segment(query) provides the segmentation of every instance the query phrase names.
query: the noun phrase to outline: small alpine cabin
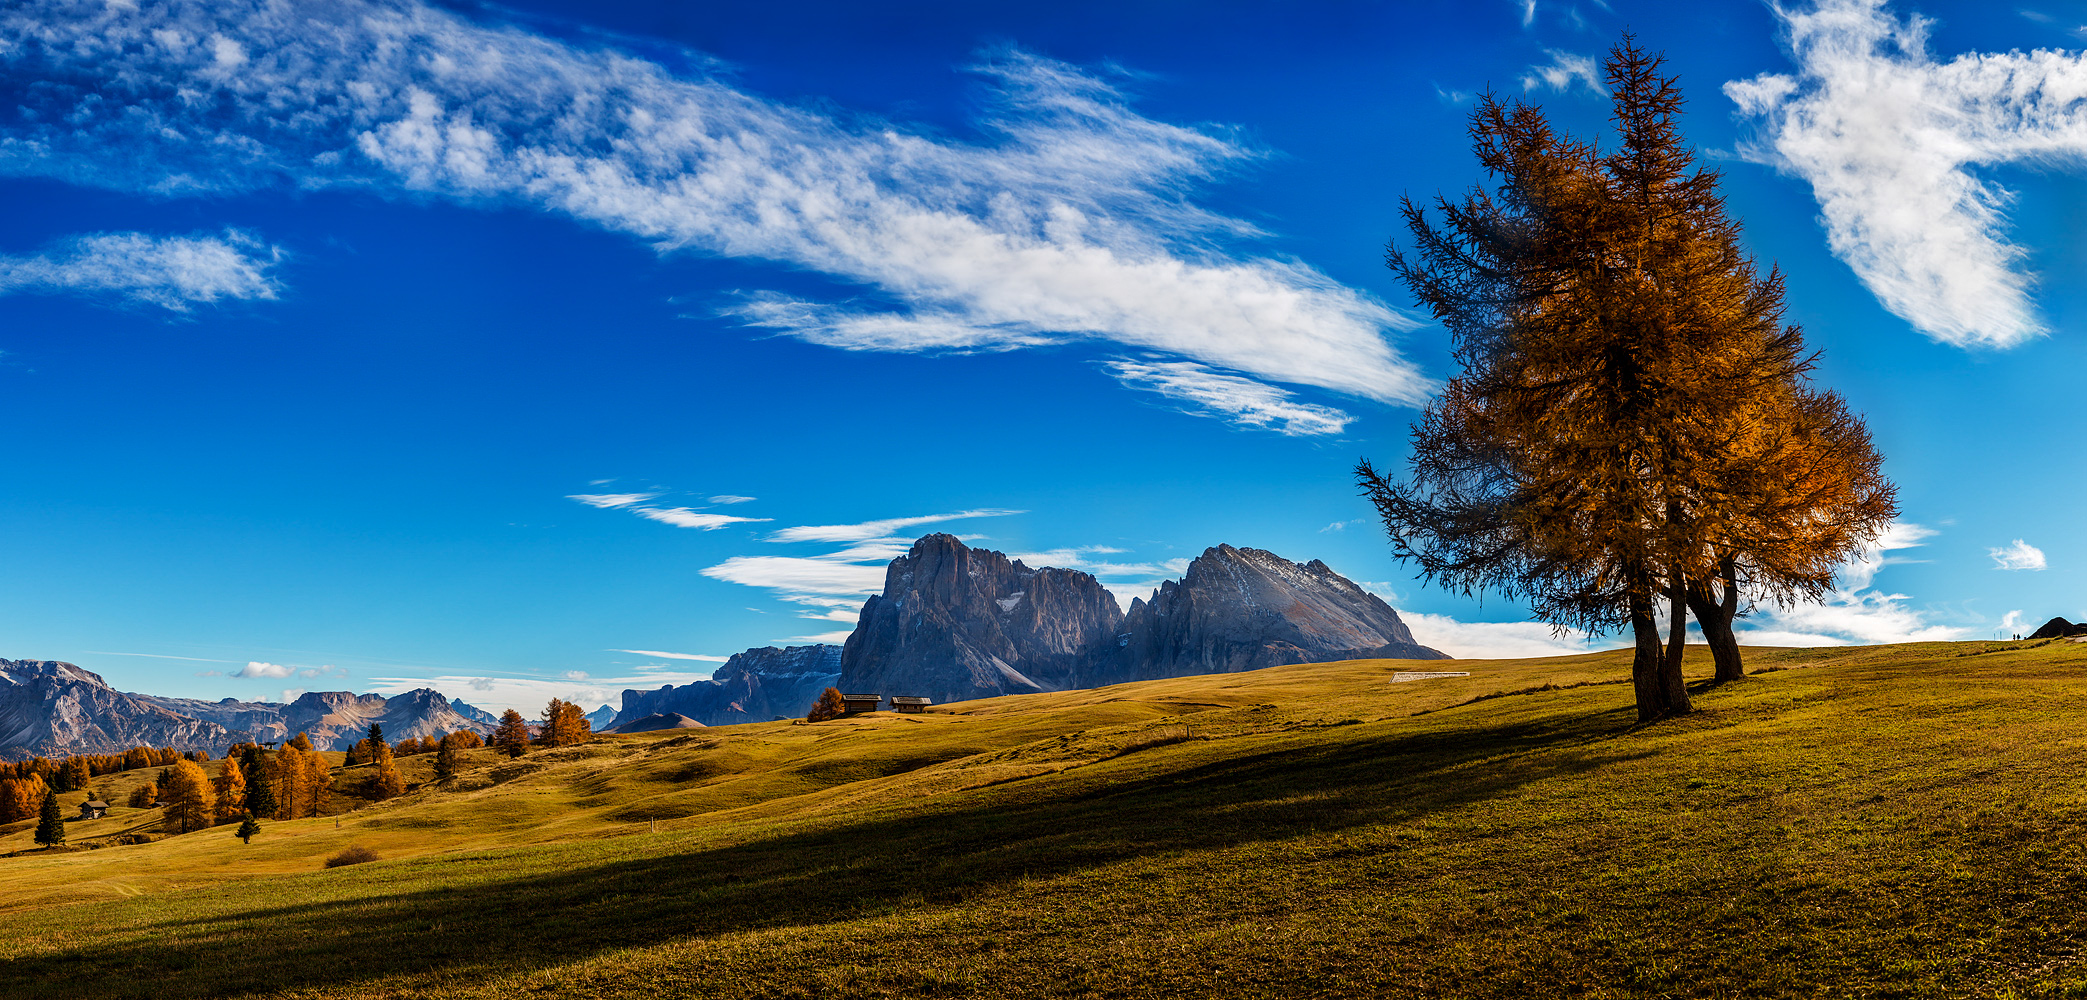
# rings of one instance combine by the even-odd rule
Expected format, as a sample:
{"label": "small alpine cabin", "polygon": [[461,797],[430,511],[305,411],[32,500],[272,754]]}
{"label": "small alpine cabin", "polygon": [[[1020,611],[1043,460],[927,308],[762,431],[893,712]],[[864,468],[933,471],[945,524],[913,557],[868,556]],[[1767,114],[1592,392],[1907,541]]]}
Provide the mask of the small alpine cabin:
{"label": "small alpine cabin", "polygon": [[82,803],[78,819],[87,820],[104,818],[109,807],[106,802],[98,800],[89,800]]}
{"label": "small alpine cabin", "polygon": [[855,694],[843,693],[842,697],[845,712],[850,713],[877,711],[882,700],[881,694]]}
{"label": "small alpine cabin", "polygon": [[895,711],[907,714],[918,714],[924,712],[927,707],[932,704],[932,700],[926,697],[894,696],[890,699]]}

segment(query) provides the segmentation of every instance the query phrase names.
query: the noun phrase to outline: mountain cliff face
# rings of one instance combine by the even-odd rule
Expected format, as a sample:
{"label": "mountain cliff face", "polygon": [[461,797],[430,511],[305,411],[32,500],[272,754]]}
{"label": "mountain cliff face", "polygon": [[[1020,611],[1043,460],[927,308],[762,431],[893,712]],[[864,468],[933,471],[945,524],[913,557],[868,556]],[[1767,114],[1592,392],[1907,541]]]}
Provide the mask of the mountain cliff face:
{"label": "mountain cliff face", "polygon": [[0,661],[0,759],[85,753],[119,753],[134,745],[210,750],[214,755],[246,736],[218,724],[184,716],[109,687],[100,676],[72,664],[55,661]]}
{"label": "mountain cliff face", "polygon": [[164,710],[252,734],[252,740],[278,743],[305,731],[317,750],[345,750],[366,736],[370,723],[380,723],[389,742],[468,729],[488,736],[494,726],[459,713],[439,692],[423,688],[388,697],[374,694],[358,695],[351,692],[307,692],[288,705],[269,702],[241,702],[230,698],[215,702],[139,695],[130,696]]}
{"label": "mountain cliff face", "polygon": [[1112,595],[1087,573],[1055,568],[1032,569],[997,552],[970,548],[952,535],[936,534],[922,538],[889,565],[883,592],[868,599],[841,656],[841,686],[844,690],[930,697],[938,702],[1091,686],[1094,667],[1105,660],[1108,646],[1121,624],[1121,612]]}
{"label": "mountain cliff face", "polygon": [[1447,659],[1447,655],[1416,643],[1409,629],[1390,606],[1316,560],[1301,565],[1264,550],[1221,545],[1208,549],[1190,565],[1181,582],[1166,581],[1148,600],[1134,599],[1125,620],[1115,662],[1120,675],[1111,682],[1251,670],[1277,665],[1372,657],[1410,659]]}
{"label": "mountain cliff face", "polygon": [[733,724],[802,716],[824,688],[837,683],[843,647],[832,645],[810,645],[781,648],[762,647],[735,654],[707,680],[649,691],[624,690],[620,710],[607,728],[623,726],[656,715],[681,715],[707,726]]}
{"label": "mountain cliff face", "polygon": [[997,552],[969,548],[951,535],[927,535],[889,566],[883,593],[868,600],[842,655],[840,683],[844,691],[930,697],[942,702],[1034,691],[1093,687],[1133,680],[1249,670],[1283,664],[1370,657],[1442,660],[1446,655],[1417,643],[1394,609],[1318,561],[1300,565],[1263,550],[1216,546],[1194,561],[1181,581],[1168,581],[1148,599],[1134,600],[1127,615],[1093,576],[1073,570],[1028,567]]}

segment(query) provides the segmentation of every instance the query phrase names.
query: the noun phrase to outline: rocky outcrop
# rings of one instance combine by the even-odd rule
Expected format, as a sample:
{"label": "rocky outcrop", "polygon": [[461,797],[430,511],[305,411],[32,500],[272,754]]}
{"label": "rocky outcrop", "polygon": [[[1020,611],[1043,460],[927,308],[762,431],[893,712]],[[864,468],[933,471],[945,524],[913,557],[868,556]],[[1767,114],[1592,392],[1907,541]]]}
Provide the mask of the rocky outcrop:
{"label": "rocky outcrop", "polygon": [[92,753],[120,753],[133,746],[169,747],[182,750],[207,750],[217,754],[247,736],[215,723],[188,717],[109,687],[99,675],[67,662],[33,660],[0,660],[0,759]]}
{"label": "rocky outcrop", "polygon": [[2054,617],[2026,638],[2034,640],[2087,635],[2087,623],[2073,623],[2062,617]]}
{"label": "rocky outcrop", "polygon": [[613,724],[618,711],[605,704],[590,712],[585,715],[591,730],[598,732]]}
{"label": "rocky outcrop", "polygon": [[1264,550],[1216,546],[1191,563],[1183,580],[1165,582],[1150,598],[1134,600],[1128,613],[1119,616],[1114,597],[1087,573],[1057,568],[1032,569],[997,552],[969,547],[950,535],[925,536],[889,565],[883,592],[867,601],[843,652],[839,685],[844,691],[930,697],[941,703],[1014,693],[1093,687],[1133,680],[1249,670],[1284,664],[1356,658],[1446,659],[1446,654],[1418,644],[1393,608],[1317,560],[1300,565]]}
{"label": "rocky outcrop", "polygon": [[1147,599],[1133,600],[1118,640],[1116,681],[1244,671],[1285,664],[1362,658],[1447,659],[1446,654],[1418,644],[1396,610],[1317,560],[1300,565],[1265,550],[1221,545],[1208,549],[1190,565],[1181,582],[1166,581]]}
{"label": "rocky outcrop", "polygon": [[468,720],[491,726],[497,726],[499,719],[495,714],[460,701],[451,700],[450,705],[451,709]]}
{"label": "rocky outcrop", "polygon": [[802,716],[824,688],[837,683],[843,647],[823,644],[780,648],[762,647],[735,654],[707,680],[649,691],[625,690],[611,729],[652,715],[680,714],[708,726],[726,725]]}
{"label": "rocky outcrop", "polygon": [[907,554],[891,561],[882,593],[868,599],[842,654],[840,686],[846,690],[929,697],[941,703],[1006,694],[1094,686],[1094,668],[1105,661],[1122,616],[1113,596],[1090,574],[1057,568],[1032,569],[997,552],[970,548],[950,534],[933,534],[916,541]]}

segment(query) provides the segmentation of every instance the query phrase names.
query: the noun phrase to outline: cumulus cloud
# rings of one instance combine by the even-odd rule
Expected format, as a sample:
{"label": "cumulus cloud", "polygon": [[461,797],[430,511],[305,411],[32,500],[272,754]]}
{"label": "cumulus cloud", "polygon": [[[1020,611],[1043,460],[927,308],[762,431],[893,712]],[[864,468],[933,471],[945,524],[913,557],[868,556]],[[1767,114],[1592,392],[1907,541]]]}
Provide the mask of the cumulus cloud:
{"label": "cumulus cloud", "polygon": [[1110,78],[1015,50],[997,50],[972,69],[996,88],[973,141],[782,104],[708,76],[678,76],[658,64],[608,49],[585,48],[407,0],[287,4],[264,0],[181,0],[141,5],[82,0],[23,0],[0,11],[0,69],[19,108],[0,129],[0,172],[174,195],[280,188],[350,187],[395,196],[532,207],[640,239],[657,248],[768,261],[822,275],[855,291],[846,305],[757,292],[729,309],[747,323],[843,349],[890,351],[1005,350],[1078,340],[1106,340],[1243,373],[1395,404],[1419,404],[1433,387],[1386,339],[1415,321],[1300,262],[1233,250],[1255,228],[1199,206],[1193,189],[1263,155],[1225,130],[1174,126],[1139,115]]}
{"label": "cumulus cloud", "polygon": [[2018,538],[2006,547],[1988,549],[1989,556],[1994,560],[1996,569],[2012,571],[2028,570],[2039,571],[2046,569],[2047,565],[2045,554],[2039,549]]}
{"label": "cumulus cloud", "polygon": [[651,672],[636,675],[597,678],[580,671],[569,671],[556,678],[522,677],[479,677],[450,675],[373,677],[369,690],[389,697],[418,688],[432,688],[449,697],[498,714],[510,708],[535,719],[550,699],[556,698],[585,706],[620,705],[624,689],[650,689],[666,684],[680,685],[711,678],[709,673]]}
{"label": "cumulus cloud", "polygon": [[697,510],[687,507],[660,507],[648,503],[663,494],[655,493],[625,493],[614,494],[572,495],[567,498],[600,509],[625,509],[639,516],[678,527],[706,530],[714,530],[738,523],[765,523],[773,519],[735,516]]}
{"label": "cumulus cloud", "polygon": [[1525,91],[1546,88],[1563,92],[1568,91],[1577,84],[1598,95],[1607,95],[1599,65],[1593,57],[1556,50],[1546,49],[1550,62],[1529,67],[1520,81]]}
{"label": "cumulus cloud", "polygon": [[1813,187],[1831,249],[1887,308],[1933,339],[1962,347],[2008,347],[2046,332],[2029,297],[2033,279],[2023,266],[2024,252],[2005,238],[2006,210],[2015,195],[1974,171],[2007,164],[2078,169],[2087,149],[2087,59],[2081,53],[2044,50],[1965,54],[1939,62],[1928,52],[1928,20],[1891,15],[1882,0],[1825,0],[1809,10],[1777,9],[1797,71],[1726,83],[1724,91],[1759,126],[1755,140],[1741,146],[1742,154],[1802,179]]}
{"label": "cumulus cloud", "polygon": [[1591,641],[1584,635],[1558,635],[1549,624],[1538,622],[1466,622],[1450,616],[1418,612],[1402,612],[1401,616],[1419,643],[1442,651],[1460,659],[1524,658],[1579,654],[1629,645],[1614,637],[1596,637]]}
{"label": "cumulus cloud", "polygon": [[1354,417],[1336,408],[1296,401],[1293,393],[1248,378],[1216,372],[1193,362],[1135,361],[1121,359],[1105,363],[1103,367],[1125,387],[1153,392],[1178,404],[1184,413],[1220,418],[1239,425],[1267,429],[1291,436],[1339,434]]}
{"label": "cumulus cloud", "polygon": [[232,675],[242,678],[287,678],[296,673],[296,668],[282,665],[258,661],[249,661],[245,667]]}
{"label": "cumulus cloud", "polygon": [[[1930,612],[1914,607],[1909,596],[1874,588],[1875,577],[1886,566],[1914,561],[1893,553],[1919,547],[1938,532],[1919,524],[1897,521],[1840,570],[1837,591],[1823,600],[1786,607],[1762,606],[1735,622],[1735,631],[1742,645],[1805,647],[1966,639],[1978,631],[1972,627],[1937,622]],[[1461,658],[1498,658],[1559,655],[1628,646],[1628,635],[1597,637],[1591,644],[1583,635],[1554,636],[1549,625],[1538,622],[1462,622],[1450,616],[1413,612],[1401,612],[1418,641]]]}
{"label": "cumulus cloud", "polygon": [[1734,625],[1741,643],[1753,645],[1811,646],[1955,640],[1970,636],[1972,629],[1933,622],[1927,613],[1912,606],[1908,595],[1887,592],[1872,586],[1878,573],[1888,565],[1913,561],[1889,553],[1920,546],[1937,531],[1915,523],[1896,522],[1839,571],[1837,592],[1823,600],[1786,607],[1763,606]]}
{"label": "cumulus cloud", "polygon": [[238,231],[228,230],[221,236],[155,236],[135,232],[101,233],[71,237],[32,255],[0,255],[0,295],[27,293],[72,294],[154,306],[186,313],[193,304],[210,304],[221,300],[275,299],[280,287],[269,272],[285,257],[284,251]]}

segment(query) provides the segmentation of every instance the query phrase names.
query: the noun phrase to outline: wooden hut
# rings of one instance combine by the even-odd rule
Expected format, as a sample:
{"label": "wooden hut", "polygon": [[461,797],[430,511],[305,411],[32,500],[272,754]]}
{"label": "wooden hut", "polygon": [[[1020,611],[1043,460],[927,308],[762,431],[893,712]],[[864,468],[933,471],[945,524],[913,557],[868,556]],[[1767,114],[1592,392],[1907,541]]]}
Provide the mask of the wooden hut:
{"label": "wooden hut", "polygon": [[912,714],[922,713],[932,703],[931,699],[925,697],[893,696],[891,700],[894,710],[901,713]]}
{"label": "wooden hut", "polygon": [[844,711],[848,713],[871,712],[878,710],[882,700],[881,694],[857,694],[843,693]]}
{"label": "wooden hut", "polygon": [[109,807],[106,802],[98,800],[88,800],[81,803],[81,810],[78,819],[87,820],[104,818]]}

